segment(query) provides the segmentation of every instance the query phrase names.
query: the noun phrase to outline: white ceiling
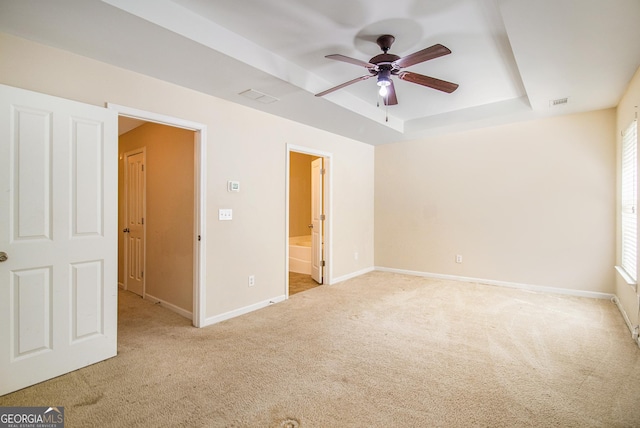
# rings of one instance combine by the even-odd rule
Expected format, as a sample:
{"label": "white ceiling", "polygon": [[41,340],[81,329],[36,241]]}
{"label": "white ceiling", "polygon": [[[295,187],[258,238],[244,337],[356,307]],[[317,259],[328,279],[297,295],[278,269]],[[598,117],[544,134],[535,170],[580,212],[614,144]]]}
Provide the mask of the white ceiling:
{"label": "white ceiling", "polygon": [[[615,107],[640,63],[640,0],[383,0],[20,0],[0,0],[0,31],[64,49],[371,144],[380,144],[538,117]],[[459,89],[451,95],[394,78],[399,105],[379,108],[375,79],[359,82],[319,99],[314,94],[367,73],[365,68],[324,58],[334,52],[366,61],[381,52],[374,39],[385,32],[397,38],[389,53],[404,56],[437,43],[447,46],[453,54],[412,66],[407,70],[460,84]],[[267,104],[238,94],[252,89],[278,100]],[[551,107],[550,100],[569,98],[566,105]]]}

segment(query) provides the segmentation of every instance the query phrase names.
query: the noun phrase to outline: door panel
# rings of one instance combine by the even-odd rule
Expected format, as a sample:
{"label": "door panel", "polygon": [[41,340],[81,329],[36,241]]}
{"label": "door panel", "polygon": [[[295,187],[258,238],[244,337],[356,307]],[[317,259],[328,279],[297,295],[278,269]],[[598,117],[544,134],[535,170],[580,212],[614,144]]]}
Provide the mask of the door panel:
{"label": "door panel", "polygon": [[10,320],[15,328],[11,333],[14,339],[14,351],[12,357],[18,359],[43,351],[51,350],[52,338],[50,327],[52,323],[50,310],[52,291],[52,276],[51,267],[46,268],[28,269],[12,272],[11,283],[12,293],[15,299],[12,303],[14,310],[14,319]]}
{"label": "door panel", "polygon": [[311,274],[313,279],[321,285],[323,281],[323,213],[323,158],[319,158],[312,161],[311,181],[312,187],[312,249]]}
{"label": "door panel", "polygon": [[103,235],[104,227],[102,215],[104,211],[102,206],[103,202],[102,190],[105,185],[104,181],[103,166],[105,164],[102,134],[102,122],[96,121],[80,120],[76,118],[71,118],[73,133],[71,144],[72,152],[72,192],[71,201],[73,210],[72,215],[72,238],[76,239],[91,236],[98,237]]}
{"label": "door panel", "polygon": [[102,316],[103,298],[104,292],[101,279],[103,276],[103,263],[100,261],[83,262],[71,264],[72,274],[72,312],[73,316],[72,329],[72,341],[82,340],[94,336],[98,336],[104,334],[104,320]]}
{"label": "door panel", "polygon": [[[14,106],[13,111],[13,124],[15,134],[22,137],[4,141],[6,154],[3,158],[9,160],[9,152],[13,154],[10,159],[14,161],[13,175],[5,179],[13,179],[13,190],[11,199],[13,226],[10,232],[10,237],[13,241],[36,240],[51,240],[51,211],[52,207],[51,184],[51,143],[49,137],[52,131],[52,121],[51,112],[18,106]],[[8,165],[3,164],[6,174],[9,170]]]}
{"label": "door panel", "polygon": [[125,240],[126,244],[125,289],[144,297],[144,275],[146,255],[145,250],[145,225],[144,227],[146,186],[145,173],[145,151],[133,152],[125,154],[125,163],[126,167],[125,174],[126,227]]}
{"label": "door panel", "polygon": [[0,264],[0,394],[4,394],[109,358],[116,354],[117,312],[117,118],[114,111],[6,86],[0,85],[0,251],[8,253],[8,259]]}

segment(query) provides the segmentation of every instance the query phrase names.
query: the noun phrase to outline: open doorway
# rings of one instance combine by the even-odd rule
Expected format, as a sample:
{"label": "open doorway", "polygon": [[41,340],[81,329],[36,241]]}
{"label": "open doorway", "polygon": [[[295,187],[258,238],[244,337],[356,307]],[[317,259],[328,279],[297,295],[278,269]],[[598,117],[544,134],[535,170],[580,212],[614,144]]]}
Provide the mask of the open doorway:
{"label": "open doorway", "polygon": [[118,279],[120,286],[192,320],[192,324],[197,327],[204,326],[204,287],[201,280],[204,276],[203,256],[204,252],[204,186],[203,167],[205,126],[173,118],[113,105],[108,106],[119,111],[119,234]]}
{"label": "open doorway", "polygon": [[326,154],[289,146],[287,152],[287,292],[287,296],[302,292],[329,282],[328,267],[328,221],[326,213],[328,209],[328,176],[329,158]]}
{"label": "open doorway", "polygon": [[194,219],[194,131],[151,122],[143,122],[138,126],[124,133],[119,132],[119,221],[121,232],[119,236],[119,262],[118,277],[122,288],[169,309],[187,318],[192,318],[193,297]]}

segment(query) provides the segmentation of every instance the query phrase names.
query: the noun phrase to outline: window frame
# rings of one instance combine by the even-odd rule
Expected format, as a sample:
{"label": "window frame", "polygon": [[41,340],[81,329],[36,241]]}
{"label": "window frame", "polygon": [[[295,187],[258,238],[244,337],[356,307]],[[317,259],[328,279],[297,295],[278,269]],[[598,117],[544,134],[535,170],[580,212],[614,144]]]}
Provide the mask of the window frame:
{"label": "window frame", "polygon": [[620,246],[620,265],[618,270],[625,280],[633,287],[637,287],[638,225],[637,205],[638,167],[637,154],[638,150],[637,129],[637,119],[634,119],[625,129],[622,134],[620,173],[621,180],[620,191],[620,229],[621,233]]}

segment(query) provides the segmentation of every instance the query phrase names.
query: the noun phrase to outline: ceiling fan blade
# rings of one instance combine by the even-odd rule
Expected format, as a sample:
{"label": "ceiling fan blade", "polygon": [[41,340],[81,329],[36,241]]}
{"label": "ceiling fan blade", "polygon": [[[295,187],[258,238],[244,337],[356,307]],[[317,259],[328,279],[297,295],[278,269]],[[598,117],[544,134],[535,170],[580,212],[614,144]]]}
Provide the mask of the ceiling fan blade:
{"label": "ceiling fan blade", "polygon": [[369,69],[374,69],[378,67],[374,64],[349,57],[339,54],[333,54],[325,56],[326,58],[344,62],[356,65],[362,66]]}
{"label": "ceiling fan blade", "polygon": [[400,72],[397,76],[402,80],[428,87],[448,93],[452,93],[457,89],[459,85],[454,83],[419,74],[415,73],[407,72]]}
{"label": "ceiling fan blade", "polygon": [[370,74],[369,75],[365,75],[354,79],[331,88],[319,93],[314,96],[319,97],[320,97],[328,94],[337,90],[366,79],[367,79],[374,76]]}
{"label": "ceiling fan blade", "polygon": [[432,46],[416,52],[412,54],[406,56],[394,61],[394,65],[400,68],[403,68],[446,55],[450,54],[451,52],[448,48],[440,44],[437,44]]}
{"label": "ceiling fan blade", "polygon": [[392,80],[390,80],[390,84],[387,88],[387,95],[383,97],[385,106],[386,105],[397,105],[398,103],[397,97],[394,84]]}

